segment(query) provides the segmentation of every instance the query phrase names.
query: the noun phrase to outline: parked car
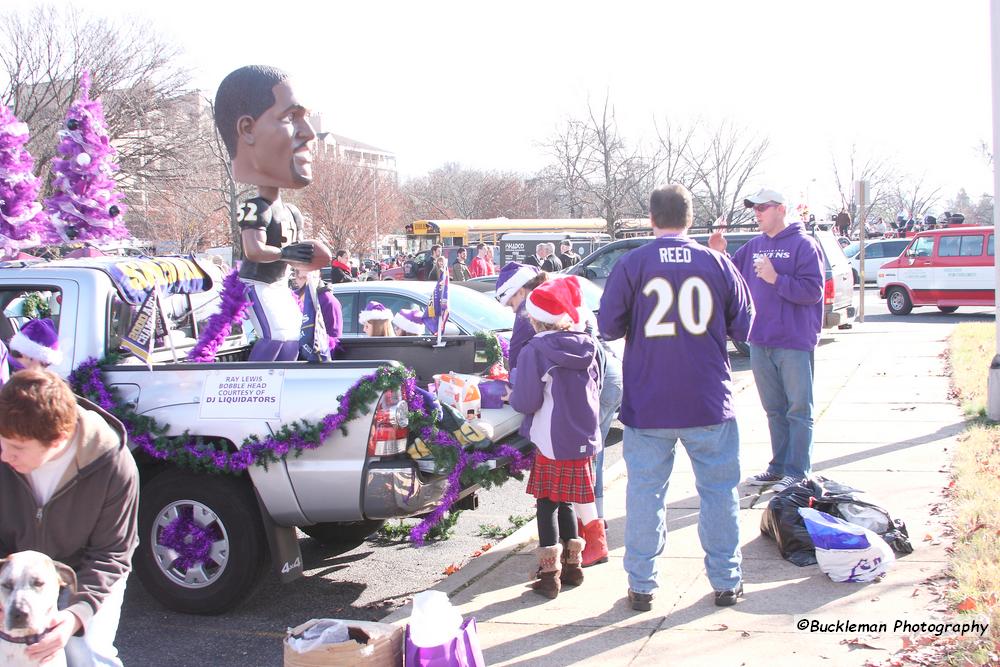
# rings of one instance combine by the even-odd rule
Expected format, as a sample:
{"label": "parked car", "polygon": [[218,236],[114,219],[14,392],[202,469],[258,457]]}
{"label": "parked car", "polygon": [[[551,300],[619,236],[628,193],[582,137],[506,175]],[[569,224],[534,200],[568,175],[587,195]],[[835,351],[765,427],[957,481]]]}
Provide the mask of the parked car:
{"label": "parked car", "polygon": [[[824,272],[824,328],[847,325],[848,320],[854,317],[856,311],[853,305],[853,281],[851,268],[836,237],[829,230],[816,230],[810,233],[819,243],[825,257]],[[567,273],[583,276],[603,287],[612,268],[619,258],[629,251],[651,241],[653,236],[618,240],[599,249],[568,270]],[[726,234],[727,252],[733,254],[748,241],[757,236],[757,233],[733,232]],[[689,235],[698,242],[707,245],[710,233],[697,232]],[[745,345],[737,343],[737,347],[743,354],[749,350]]]}
{"label": "parked car", "polygon": [[[879,268],[890,259],[898,257],[910,242],[905,239],[876,239],[868,241],[865,245],[865,255],[864,270],[866,283],[875,283],[877,279],[877,273]],[[860,275],[861,264],[860,257],[860,242],[855,242],[843,250],[851,264],[855,284],[860,284],[861,280]]]}
{"label": "parked car", "polygon": [[889,311],[894,315],[906,315],[916,306],[931,305],[946,313],[954,312],[961,306],[995,306],[995,280],[994,271],[995,235],[993,227],[979,227],[956,227],[920,232],[908,242],[908,246],[900,256],[886,263],[878,270],[877,279],[880,297],[886,300]]}
{"label": "parked car", "polygon": [[[377,301],[395,313],[401,309],[426,308],[431,299],[436,283],[431,281],[370,281],[362,283],[341,283],[329,286],[341,305],[343,314],[343,336],[348,337],[363,336],[362,328],[358,321],[358,314],[370,300]],[[513,329],[514,316],[511,311],[483,293],[453,282],[449,288],[449,320],[445,328],[445,335],[472,335],[481,331],[509,331]]]}

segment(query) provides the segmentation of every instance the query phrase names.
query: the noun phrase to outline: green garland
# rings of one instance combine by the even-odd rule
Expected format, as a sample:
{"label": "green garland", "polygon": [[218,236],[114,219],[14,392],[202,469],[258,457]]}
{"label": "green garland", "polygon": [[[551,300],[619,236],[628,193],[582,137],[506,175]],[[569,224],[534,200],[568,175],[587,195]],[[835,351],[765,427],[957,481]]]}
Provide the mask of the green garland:
{"label": "green garland", "polygon": [[497,363],[502,361],[504,357],[498,337],[494,332],[488,331],[478,331],[475,336],[485,348],[484,353],[485,353],[487,366],[491,367]]}
{"label": "green garland", "polygon": [[22,309],[23,316],[29,319],[51,318],[51,307],[48,299],[43,296],[40,292],[30,292],[23,297]]}

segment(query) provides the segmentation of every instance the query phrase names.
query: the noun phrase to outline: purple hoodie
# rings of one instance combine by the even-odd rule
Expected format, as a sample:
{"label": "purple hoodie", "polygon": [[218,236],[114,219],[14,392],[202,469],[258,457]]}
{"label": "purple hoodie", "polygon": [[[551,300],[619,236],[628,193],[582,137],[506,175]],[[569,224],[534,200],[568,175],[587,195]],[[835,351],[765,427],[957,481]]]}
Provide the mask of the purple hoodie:
{"label": "purple hoodie", "polygon": [[534,330],[525,311],[526,305],[526,298],[515,311],[515,319],[511,336],[509,343],[509,369],[513,372],[518,363],[518,358],[521,351],[527,343],[535,334]]}
{"label": "purple hoodie", "polygon": [[[748,340],[752,345],[811,351],[817,346],[822,325],[824,308],[824,265],[822,253],[817,243],[804,230],[800,223],[792,223],[773,238],[763,234],[754,238],[740,248],[731,258],[747,282],[753,301],[755,316]],[[753,264],[754,257],[768,256],[778,275],[776,283],[772,285],[757,277]]]}
{"label": "purple hoodie", "polygon": [[586,458],[594,455],[600,450],[601,442],[598,420],[599,394],[597,383],[599,373],[593,338],[589,334],[566,331],[550,331],[536,334],[521,351],[518,361],[517,380],[510,397],[510,405],[517,411],[526,415],[519,432],[533,443],[545,457],[556,460],[570,460]]}

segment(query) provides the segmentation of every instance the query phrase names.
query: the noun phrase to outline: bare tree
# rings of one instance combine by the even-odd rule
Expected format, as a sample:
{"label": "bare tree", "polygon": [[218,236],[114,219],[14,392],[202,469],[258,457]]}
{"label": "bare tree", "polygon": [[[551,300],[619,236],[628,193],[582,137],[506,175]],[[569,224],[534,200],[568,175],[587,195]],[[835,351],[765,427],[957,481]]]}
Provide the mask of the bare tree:
{"label": "bare tree", "polygon": [[313,160],[313,181],[308,187],[288,193],[289,199],[298,205],[311,225],[308,233],[326,241],[334,250],[343,248],[362,256],[372,254],[378,236],[402,228],[403,203],[395,179],[395,172],[385,172],[372,168],[360,166],[339,156],[336,151],[317,151]]}
{"label": "bare tree", "polygon": [[874,218],[881,217],[886,220],[893,220],[895,209],[893,203],[899,181],[895,167],[887,158],[877,157],[864,157],[860,155],[856,145],[852,144],[846,154],[841,156],[833,155],[831,160],[834,180],[841,200],[841,207],[850,213],[855,226],[858,203],[855,197],[854,182],[861,180],[869,182],[868,216]]}
{"label": "bare tree", "polygon": [[552,156],[554,162],[542,172],[542,176],[554,191],[562,214],[570,218],[581,218],[593,208],[590,204],[587,182],[591,165],[585,164],[589,148],[589,130],[585,123],[574,120],[567,120],[562,129],[558,130],[546,143],[541,144],[541,148]]}
{"label": "bare tree", "polygon": [[539,208],[539,183],[533,179],[525,179],[522,175],[511,172],[485,171],[464,168],[456,163],[450,163],[430,172],[427,176],[413,179],[402,187],[410,202],[410,216],[416,219],[478,219],[499,217],[518,218],[534,218]]}
{"label": "bare tree", "polygon": [[693,195],[696,201],[696,218],[710,222],[721,217],[725,219],[728,227],[736,225],[750,217],[748,211],[742,204],[745,194],[744,190],[750,179],[756,176],[769,147],[769,139],[755,134],[729,120],[725,120],[704,136],[701,151],[692,141],[688,148],[689,161],[687,166],[697,177],[693,190]]}
{"label": "bare tree", "polygon": [[35,158],[37,174],[47,174],[67,108],[78,95],[80,72],[89,71],[92,79],[91,96],[102,98],[110,139],[117,149],[121,169],[117,177],[130,206],[129,225],[149,208],[142,197],[182,173],[182,156],[189,150],[193,139],[189,127],[177,121],[177,101],[189,93],[190,73],[177,65],[178,48],[164,40],[161,33],[151,23],[132,20],[119,22],[88,15],[78,9],[60,9],[53,6],[39,6],[24,12],[8,12],[0,15],[0,60],[5,78],[0,79],[0,100],[31,128],[32,138],[28,146]]}
{"label": "bare tree", "polygon": [[965,189],[961,188],[954,198],[950,199],[946,205],[948,212],[963,214],[966,224],[983,225],[993,226],[993,208],[994,204],[993,197],[987,193],[982,194],[978,202],[974,202]]}
{"label": "bare tree", "polygon": [[937,202],[940,198],[941,187],[931,189],[925,182],[925,174],[915,179],[902,179],[897,183],[894,194],[890,199],[890,205],[893,210],[907,212],[913,219],[921,220]]}

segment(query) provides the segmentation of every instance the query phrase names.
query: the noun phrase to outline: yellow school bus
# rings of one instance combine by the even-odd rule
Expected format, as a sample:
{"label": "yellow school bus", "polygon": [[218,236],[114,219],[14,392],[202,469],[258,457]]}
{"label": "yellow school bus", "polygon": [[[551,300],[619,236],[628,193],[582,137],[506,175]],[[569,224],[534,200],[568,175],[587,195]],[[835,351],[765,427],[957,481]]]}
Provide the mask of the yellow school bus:
{"label": "yellow school bus", "polygon": [[571,219],[510,219],[502,217],[490,219],[417,220],[405,226],[407,235],[418,239],[418,244],[421,248],[434,243],[445,245],[466,246],[481,242],[496,246],[503,234],[512,233],[581,232],[605,232],[607,223],[601,218]]}

